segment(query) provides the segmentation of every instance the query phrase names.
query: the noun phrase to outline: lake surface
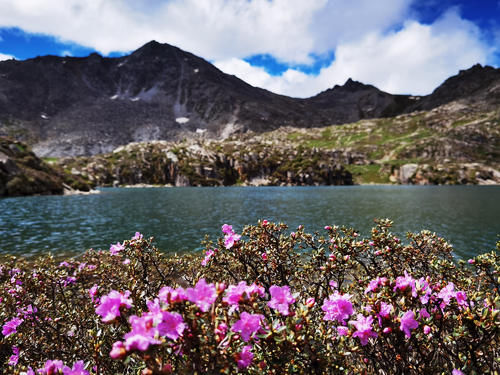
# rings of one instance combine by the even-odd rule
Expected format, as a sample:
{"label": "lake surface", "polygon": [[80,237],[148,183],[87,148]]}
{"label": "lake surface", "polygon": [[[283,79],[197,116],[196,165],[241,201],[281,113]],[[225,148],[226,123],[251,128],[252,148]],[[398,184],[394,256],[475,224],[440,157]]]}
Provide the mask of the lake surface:
{"label": "lake surface", "polygon": [[374,218],[391,218],[395,223],[393,231],[403,237],[406,232],[428,229],[445,238],[454,245],[458,256],[464,258],[493,249],[500,233],[500,186],[352,186],[347,187],[239,187],[199,188],[118,188],[101,189],[101,194],[82,196],[43,196],[0,199],[0,253],[15,253],[21,255],[31,255],[51,252],[55,254],[78,254],[89,248],[109,249],[109,244],[131,238],[137,230],[147,236],[154,236],[158,247],[165,251],[187,251],[201,248],[200,242],[207,233],[214,240],[219,234],[223,223],[231,224],[239,233],[244,225],[257,223],[258,218],[288,223],[291,232],[302,223],[308,231],[321,230],[326,225],[343,225],[355,227],[364,236],[369,235]]}

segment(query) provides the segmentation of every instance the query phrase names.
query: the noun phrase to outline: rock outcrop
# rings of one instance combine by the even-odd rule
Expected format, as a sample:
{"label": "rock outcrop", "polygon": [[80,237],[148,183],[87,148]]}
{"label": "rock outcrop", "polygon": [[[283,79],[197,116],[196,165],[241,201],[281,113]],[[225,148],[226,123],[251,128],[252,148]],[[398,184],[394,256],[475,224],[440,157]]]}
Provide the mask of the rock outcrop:
{"label": "rock outcrop", "polygon": [[169,142],[163,141],[130,144],[117,149],[112,153],[90,157],[67,158],[60,161],[63,168],[70,169],[77,175],[84,176],[100,186],[120,186],[145,184],[152,185],[187,186],[216,186],[245,185],[261,186],[266,185],[291,185],[295,186],[314,185],[352,185],[352,176],[341,164],[337,154],[302,148],[294,149],[273,144],[267,144],[257,137],[250,141],[242,142],[237,140]]}
{"label": "rock outcrop", "polygon": [[23,143],[10,139],[4,137],[0,137],[0,196],[50,195],[64,193],[65,186],[73,190],[77,189],[86,191],[90,191],[90,185],[80,178],[66,174],[62,170],[54,168],[40,159]]}

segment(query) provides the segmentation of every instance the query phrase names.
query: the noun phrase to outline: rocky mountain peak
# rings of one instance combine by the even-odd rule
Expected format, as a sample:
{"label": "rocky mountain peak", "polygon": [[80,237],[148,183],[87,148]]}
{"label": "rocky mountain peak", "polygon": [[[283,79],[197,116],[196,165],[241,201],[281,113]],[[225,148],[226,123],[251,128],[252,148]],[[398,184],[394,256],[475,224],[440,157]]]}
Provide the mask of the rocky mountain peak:
{"label": "rocky mountain peak", "polygon": [[480,103],[485,109],[496,107],[500,104],[500,70],[490,66],[484,66],[477,64],[466,70],[460,70],[458,74],[447,79],[429,95],[425,97],[415,106],[409,109],[427,110],[450,102],[459,100],[468,103]]}
{"label": "rocky mountain peak", "polygon": [[342,86],[336,86],[308,99],[298,99],[276,94],[250,85],[234,76],[225,74],[203,59],[172,45],[151,41],[130,54],[117,58],[108,58],[95,53],[83,58],[47,56],[21,61],[0,61],[0,135],[11,136],[28,143],[39,156],[64,156],[87,155],[109,152],[119,146],[134,142],[191,138],[225,138],[234,133],[270,131],[283,126],[304,127],[320,127],[357,121],[361,119],[396,115],[408,111],[431,108],[470,95],[487,103],[500,103],[499,69],[476,66],[449,79],[431,95],[416,102],[405,95],[393,95],[349,78]]}

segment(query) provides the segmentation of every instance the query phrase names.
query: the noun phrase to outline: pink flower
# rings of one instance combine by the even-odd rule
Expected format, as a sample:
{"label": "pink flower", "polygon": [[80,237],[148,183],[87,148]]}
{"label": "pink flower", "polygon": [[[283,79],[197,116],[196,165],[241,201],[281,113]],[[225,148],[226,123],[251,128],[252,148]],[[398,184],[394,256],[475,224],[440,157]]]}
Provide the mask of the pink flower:
{"label": "pink flower", "polygon": [[238,354],[237,359],[237,364],[239,369],[243,369],[248,367],[251,363],[253,359],[254,355],[251,351],[252,347],[249,345],[243,347],[242,351]]}
{"label": "pink flower", "polygon": [[93,303],[96,295],[97,295],[97,291],[99,287],[98,285],[95,285],[89,289],[89,294],[91,298],[91,299]]}
{"label": "pink flower", "polygon": [[230,233],[234,233],[233,230],[232,225],[224,224],[222,227],[222,232],[227,235],[232,234]]}
{"label": "pink flower", "polygon": [[261,255],[261,257],[265,262],[268,258],[267,253],[265,252],[264,251]]}
{"label": "pink flower", "polygon": [[464,374],[461,370],[457,369],[453,369],[452,371],[452,375],[464,375]]}
{"label": "pink flower", "polygon": [[419,289],[420,292],[424,292],[424,295],[420,296],[420,300],[422,304],[427,304],[431,295],[432,291],[428,282],[425,278],[424,279],[423,277],[418,280],[417,285]]}
{"label": "pink flower", "polygon": [[387,281],[387,278],[385,277],[379,278],[381,277],[377,277],[376,279],[371,280],[368,286],[365,291],[365,294],[371,291],[372,292],[374,292],[380,285],[384,285]]}
{"label": "pink flower", "polygon": [[339,336],[347,336],[348,334],[348,327],[342,326],[338,326],[337,328],[337,332]]}
{"label": "pink flower", "polygon": [[311,297],[306,300],[306,305],[308,308],[312,308],[315,304],[315,298]]}
{"label": "pink flower", "polygon": [[11,366],[16,366],[18,362],[19,358],[19,348],[16,346],[12,346],[12,349],[13,355],[9,357],[9,359],[8,364]]}
{"label": "pink flower", "polygon": [[225,236],[224,244],[227,250],[233,247],[235,242],[237,242],[241,237],[240,235],[233,233],[233,234]]}
{"label": "pink flower", "polygon": [[366,345],[370,337],[378,337],[377,333],[372,331],[373,316],[364,317],[362,314],[357,314],[357,321],[348,322],[356,327],[356,332],[351,336],[359,338],[362,346]]}
{"label": "pink flower", "polygon": [[159,290],[158,296],[159,300],[167,304],[179,302],[187,300],[188,298],[184,289],[180,287],[176,289],[174,289],[170,287],[164,287]]}
{"label": "pink flower", "polygon": [[475,260],[473,259],[468,259],[468,263],[470,264],[474,264],[475,262]]}
{"label": "pink flower", "polygon": [[226,290],[225,297],[223,298],[223,302],[233,306],[238,306],[239,303],[243,296],[247,291],[248,287],[246,282],[245,281],[241,281],[236,285],[230,285]]}
{"label": "pink flower", "polygon": [[213,284],[207,284],[204,278],[201,278],[197,283],[194,288],[188,288],[186,291],[187,299],[191,302],[195,303],[199,307],[202,312],[207,312],[215,301],[217,297],[215,285]]}
{"label": "pink flower", "polygon": [[65,277],[67,278],[63,280],[63,286],[65,287],[76,282],[76,277],[71,276],[67,276],[69,277]]}
{"label": "pink flower", "polygon": [[260,323],[265,317],[261,314],[250,314],[246,312],[242,312],[240,316],[240,320],[233,324],[231,328],[232,332],[240,332],[243,340],[247,342],[250,340],[251,336],[258,332],[261,327]]}
{"label": "pink flower", "polygon": [[404,276],[401,276],[397,277],[396,282],[396,286],[394,287],[394,291],[399,290],[404,291],[409,287],[411,288],[413,297],[417,297],[416,286],[416,281],[412,277],[408,275],[406,271],[404,271]]}
{"label": "pink flower", "polygon": [[393,306],[394,305],[383,302],[381,302],[380,306],[380,310],[379,315],[384,318],[390,317],[389,316],[393,309]]}
{"label": "pink flower", "polygon": [[209,249],[209,250],[206,251],[205,257],[201,263],[202,266],[207,266],[207,265],[211,258],[215,253],[214,250]]}
{"label": "pink flower", "polygon": [[25,320],[17,318],[14,318],[9,321],[6,322],[3,326],[2,330],[2,334],[6,337],[7,337],[17,332],[17,327]]}
{"label": "pink flower", "polygon": [[295,303],[295,298],[291,295],[289,286],[285,286],[281,287],[274,285],[272,285],[269,290],[272,299],[268,302],[268,306],[276,310],[282,314],[282,315],[287,316],[290,314],[289,309],[289,305]]}
{"label": "pink flower", "polygon": [[257,295],[261,297],[264,297],[265,293],[265,289],[261,286],[258,285],[254,283],[247,287],[246,292],[247,296],[250,297],[253,295]]}
{"label": "pink flower", "polygon": [[172,340],[176,340],[177,338],[181,336],[186,326],[181,315],[175,312],[171,313],[172,312],[165,311],[163,314],[163,318],[162,322],[158,326],[159,335],[168,337]]}
{"label": "pink flower", "polygon": [[423,329],[424,334],[428,335],[431,331],[431,328],[427,325],[425,325]]}
{"label": "pink flower", "polygon": [[128,318],[132,328],[130,332],[124,335],[125,340],[124,344],[126,351],[136,350],[143,351],[147,350],[150,345],[154,345],[161,344],[161,340],[157,339],[156,337],[159,332],[153,325],[153,317],[146,313],[143,317],[138,317],[134,315]]}
{"label": "pink flower", "polygon": [[131,263],[129,262],[131,262],[129,258],[127,258],[123,260],[122,264],[127,265]]}
{"label": "pink flower", "polygon": [[467,296],[465,292],[463,291],[457,291],[455,295],[455,297],[459,306],[463,306],[467,305]]}
{"label": "pink flower", "polygon": [[125,249],[125,247],[121,244],[118,241],[115,245],[111,245],[110,250],[110,254],[113,256],[118,255],[121,251]]}
{"label": "pink flower", "polygon": [[100,305],[95,309],[96,313],[102,317],[102,322],[109,322],[113,321],[116,317],[120,316],[120,307],[132,308],[133,301],[129,298],[130,294],[130,291],[127,291],[123,294],[113,289],[108,295],[102,297],[100,301]]}
{"label": "pink flower", "polygon": [[378,314],[377,315],[379,326],[382,327],[382,322],[383,318],[389,318],[391,313],[393,309],[393,305],[391,304],[386,303],[382,301],[380,304],[380,310]]}
{"label": "pink flower", "polygon": [[419,323],[414,319],[415,315],[413,311],[407,311],[401,318],[400,330],[403,331],[408,339],[411,335],[410,330],[415,329],[419,326]]}
{"label": "pink flower", "polygon": [[84,366],[84,362],[80,360],[74,363],[73,368],[69,368],[68,366],[64,366],[62,370],[64,375],[89,375],[89,372],[85,370]]}
{"label": "pink flower", "polygon": [[61,370],[62,371],[64,365],[62,361],[60,360],[47,360],[43,368],[37,370],[38,373],[43,374],[49,375],[56,374]]}
{"label": "pink flower", "polygon": [[143,239],[143,235],[139,232],[136,232],[134,236],[133,238],[132,236],[132,240],[141,240]]}
{"label": "pink flower", "polygon": [[451,300],[451,298],[455,298],[456,293],[454,290],[454,285],[451,281],[446,287],[442,288],[437,297],[443,300],[440,304],[441,309],[443,309],[447,306],[448,306]]}
{"label": "pink flower", "polygon": [[120,359],[126,356],[126,350],[123,342],[119,341],[118,341],[114,343],[113,344],[112,349],[110,352],[110,357],[113,359]]}
{"label": "pink flower", "polygon": [[335,294],[329,296],[329,299],[325,299],[323,304],[322,309],[325,313],[324,320],[335,320],[342,324],[345,324],[345,320],[353,313],[353,307],[350,301],[351,295],[348,294],[342,295],[337,292],[333,293]]}
{"label": "pink flower", "polygon": [[215,328],[214,333],[218,336],[220,340],[223,340],[226,335],[228,328],[227,324],[226,324],[223,322],[222,322]]}
{"label": "pink flower", "polygon": [[222,229],[223,233],[225,233],[224,244],[227,250],[233,247],[235,242],[237,242],[241,237],[241,236],[235,233],[231,225],[223,224]]}
{"label": "pink flower", "polygon": [[430,314],[428,312],[425,308],[421,308],[419,312],[420,313],[420,317],[423,318],[430,318]]}

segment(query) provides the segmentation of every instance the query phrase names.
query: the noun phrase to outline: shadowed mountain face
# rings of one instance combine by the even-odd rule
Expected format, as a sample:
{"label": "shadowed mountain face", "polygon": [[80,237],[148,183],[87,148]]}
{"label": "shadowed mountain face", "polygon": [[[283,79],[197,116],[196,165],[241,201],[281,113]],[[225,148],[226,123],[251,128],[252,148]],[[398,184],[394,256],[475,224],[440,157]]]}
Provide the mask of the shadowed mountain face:
{"label": "shadowed mountain face", "polygon": [[[154,140],[171,140],[201,136],[222,139],[233,133],[252,131],[259,132],[272,130],[281,126],[318,127],[356,121],[360,119],[394,115],[413,109],[427,109],[434,105],[434,95],[439,98],[437,105],[460,96],[451,85],[452,93],[436,91],[418,102],[410,97],[391,95],[371,86],[348,80],[344,86],[337,86],[308,99],[299,99],[278,95],[249,85],[234,76],[224,74],[205,60],[172,46],[152,41],[126,57],[104,58],[97,54],[82,58],[46,56],[24,61],[11,60],[0,62],[0,135],[7,135],[29,143],[39,156],[62,156],[91,155],[110,151],[118,146],[134,142]],[[475,67],[470,70],[479,69],[487,81],[494,75],[498,86],[498,69]],[[472,89],[463,89],[467,95]]]}

